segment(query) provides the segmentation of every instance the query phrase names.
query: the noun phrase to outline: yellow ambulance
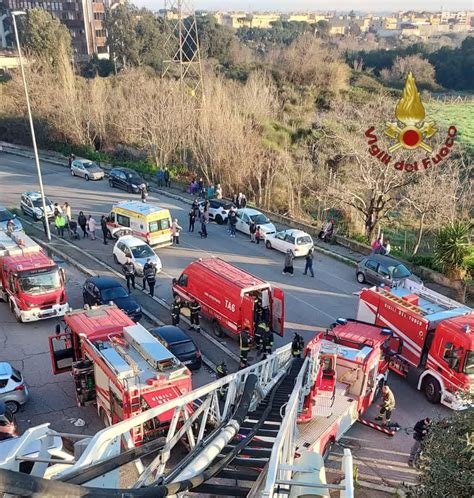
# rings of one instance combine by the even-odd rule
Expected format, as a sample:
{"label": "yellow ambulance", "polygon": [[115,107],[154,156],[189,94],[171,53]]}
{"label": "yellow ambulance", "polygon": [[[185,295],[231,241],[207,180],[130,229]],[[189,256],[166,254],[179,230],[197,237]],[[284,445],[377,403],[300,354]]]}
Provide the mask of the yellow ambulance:
{"label": "yellow ambulance", "polygon": [[171,215],[168,209],[158,207],[151,204],[134,201],[122,201],[113,206],[107,220],[107,226],[112,237],[117,237],[127,233],[131,234],[143,240],[152,246],[166,246],[172,244],[172,232],[171,228],[172,222]]}

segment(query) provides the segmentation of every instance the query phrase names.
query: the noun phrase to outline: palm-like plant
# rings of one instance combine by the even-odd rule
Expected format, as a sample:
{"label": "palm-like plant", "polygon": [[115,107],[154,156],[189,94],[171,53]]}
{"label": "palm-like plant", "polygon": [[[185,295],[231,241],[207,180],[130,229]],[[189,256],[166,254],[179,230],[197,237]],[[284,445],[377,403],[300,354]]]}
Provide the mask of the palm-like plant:
{"label": "palm-like plant", "polygon": [[464,277],[466,272],[464,260],[469,253],[470,239],[472,224],[467,222],[456,221],[450,225],[440,229],[437,235],[436,240],[434,254],[435,252],[435,261],[442,267],[444,272],[449,276],[459,279]]}

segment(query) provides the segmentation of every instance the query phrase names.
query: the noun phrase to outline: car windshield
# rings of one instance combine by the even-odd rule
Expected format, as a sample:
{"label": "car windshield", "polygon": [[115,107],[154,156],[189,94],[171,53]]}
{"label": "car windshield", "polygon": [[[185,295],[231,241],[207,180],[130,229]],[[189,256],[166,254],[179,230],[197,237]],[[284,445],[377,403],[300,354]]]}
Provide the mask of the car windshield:
{"label": "car windshield", "polygon": [[251,220],[253,220],[257,225],[266,224],[270,222],[270,220],[263,214],[259,213],[259,214],[250,215]]}
{"label": "car windshield", "polygon": [[101,297],[103,302],[113,301],[115,299],[121,298],[128,297],[128,295],[125,289],[121,286],[116,286],[118,287],[114,287],[106,288],[101,290]]}
{"label": "car windshield", "polygon": [[392,276],[392,278],[398,279],[401,278],[405,278],[409,277],[412,273],[402,264],[400,264],[396,266],[388,266],[389,272]]}
{"label": "car windshield", "polygon": [[189,341],[190,342],[184,342],[171,345],[170,348],[171,352],[176,356],[193,353],[195,352],[196,348],[193,342]]}
{"label": "car windshield", "polygon": [[84,167],[87,169],[96,168],[98,167],[96,163],[90,162],[86,163],[83,163]]}
{"label": "car windshield", "polygon": [[42,270],[35,272],[25,272],[19,274],[19,282],[21,290],[26,293],[32,295],[37,295],[53,291],[61,288],[61,280],[58,267],[53,269]]}
{"label": "car windshield", "polygon": [[312,240],[310,236],[308,235],[300,237],[297,240],[297,245],[301,245],[310,244],[312,243]]}
{"label": "car windshield", "polygon": [[136,258],[137,259],[150,257],[154,256],[154,254],[152,250],[148,245],[144,244],[145,245],[135,246],[130,248],[135,259]]}
{"label": "car windshield", "polygon": [[463,372],[468,375],[474,375],[474,351],[468,351],[466,354],[466,358],[464,364]]}
{"label": "car windshield", "polygon": [[3,210],[0,210],[0,222],[4,222],[14,218],[13,214],[9,211],[5,209],[1,209]]}
{"label": "car windshield", "polygon": [[143,180],[138,176],[134,174],[130,173],[128,173],[127,176],[128,179],[132,182],[136,184],[139,184],[143,183]]}
{"label": "car windshield", "polygon": [[[36,199],[32,199],[32,202],[33,206],[38,208],[42,208],[42,202],[41,198],[34,198]],[[45,199],[46,206],[51,206],[52,204],[52,203],[46,196]]]}

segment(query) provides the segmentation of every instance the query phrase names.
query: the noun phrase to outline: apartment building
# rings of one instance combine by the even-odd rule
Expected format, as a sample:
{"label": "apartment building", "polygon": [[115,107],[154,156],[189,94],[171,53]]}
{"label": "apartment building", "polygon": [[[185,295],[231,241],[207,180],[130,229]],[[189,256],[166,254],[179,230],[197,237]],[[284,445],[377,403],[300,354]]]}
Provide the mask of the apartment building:
{"label": "apartment building", "polygon": [[21,10],[25,11],[34,8],[41,8],[49,12],[63,23],[68,29],[71,35],[74,54],[77,60],[83,60],[96,53],[100,57],[108,57],[108,50],[106,40],[106,32],[104,24],[106,9],[118,2],[113,0],[59,0],[55,1],[17,0],[4,0],[7,10]]}

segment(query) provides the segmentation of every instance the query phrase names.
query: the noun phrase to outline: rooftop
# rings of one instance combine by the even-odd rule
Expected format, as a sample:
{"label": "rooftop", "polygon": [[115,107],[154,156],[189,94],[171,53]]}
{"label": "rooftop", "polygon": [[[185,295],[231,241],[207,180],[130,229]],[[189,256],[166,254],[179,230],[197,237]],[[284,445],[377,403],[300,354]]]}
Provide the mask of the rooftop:
{"label": "rooftop", "polygon": [[123,209],[132,211],[144,216],[149,215],[163,210],[165,209],[148,203],[143,203],[139,201],[123,201],[118,203],[114,206]]}

